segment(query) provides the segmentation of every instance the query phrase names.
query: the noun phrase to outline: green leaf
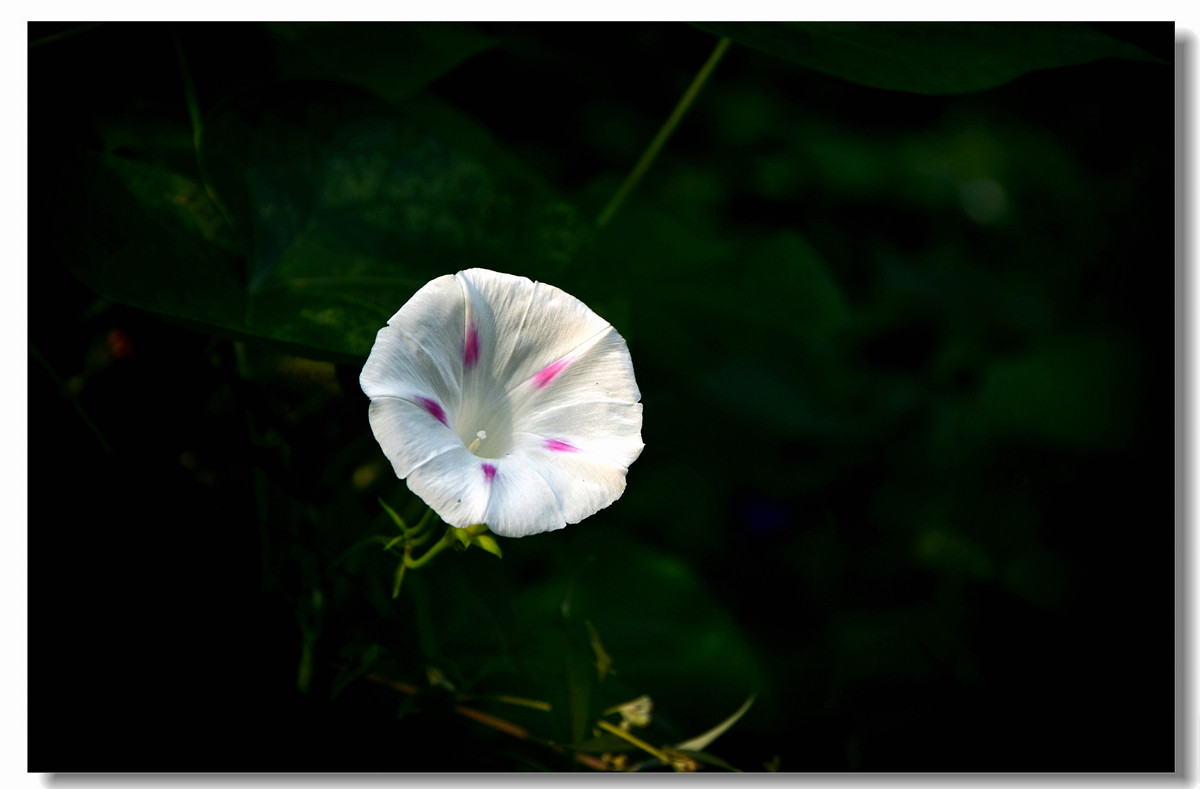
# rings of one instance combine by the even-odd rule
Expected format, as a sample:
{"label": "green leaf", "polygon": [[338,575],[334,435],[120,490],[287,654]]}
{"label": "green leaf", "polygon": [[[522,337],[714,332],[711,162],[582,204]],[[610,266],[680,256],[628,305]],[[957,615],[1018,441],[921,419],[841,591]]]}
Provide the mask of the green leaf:
{"label": "green leaf", "polygon": [[680,743],[675,746],[678,750],[689,751],[701,751],[709,745],[730,728],[748,711],[755,700],[755,696],[751,695],[732,715],[708,731],[695,737]]}
{"label": "green leaf", "polygon": [[61,240],[69,248],[72,271],[88,286],[107,298],[145,309],[184,317],[203,323],[241,327],[246,309],[246,294],[240,279],[241,266],[232,230],[196,180],[156,164],[104,154],[84,158],[78,165],[91,189],[81,215],[70,217],[83,231]]}
{"label": "green leaf", "polygon": [[[589,252],[596,271],[620,273],[594,288],[602,297],[606,287],[634,296],[632,307],[639,353],[655,363],[688,375],[712,367],[714,358],[746,352],[745,334],[764,337],[773,352],[823,353],[833,338],[851,322],[853,314],[840,286],[838,273],[803,236],[788,230],[742,241],[708,227],[683,221],[635,195]],[[692,317],[690,321],[679,321],[680,314]]]}
{"label": "green leaf", "polygon": [[[613,528],[566,531],[572,546],[522,545],[523,557],[511,557],[516,561],[529,560],[529,551],[552,550],[559,572],[542,582],[526,586],[512,603],[513,610],[545,613],[546,619],[560,604],[566,589],[572,587],[571,648],[568,652],[570,685],[582,708],[590,686],[596,686],[596,708],[604,709],[643,693],[653,697],[656,709],[676,720],[713,719],[715,710],[740,704],[748,690],[762,690],[763,679],[756,658],[724,606],[683,558],[651,549]],[[553,646],[535,619],[517,641],[522,647],[522,657],[559,683],[564,672],[546,659]],[[620,675],[609,674],[601,686],[596,682],[596,657],[584,622],[590,621],[604,639],[604,651],[620,669]],[[595,554],[594,561],[570,563],[562,557],[566,549],[578,559]],[[583,742],[582,732],[572,731],[571,742]]]}
{"label": "green leaf", "polygon": [[286,78],[337,80],[363,87],[388,101],[401,101],[475,54],[492,46],[497,42],[468,23],[270,23],[268,27],[279,68]]}
{"label": "green leaf", "polygon": [[[206,124],[203,152],[208,186],[162,165],[107,154],[93,161],[84,217],[71,217],[87,230],[67,255],[82,282],[110,299],[168,315],[222,335],[265,338],[307,356],[345,362],[363,358],[386,320],[431,278],[474,265],[535,275],[568,260],[580,226],[572,209],[515,168],[481,131],[428,97],[404,114],[370,96],[330,84],[285,83],[250,93],[228,104]],[[437,136],[413,113],[432,116]],[[208,197],[211,188],[225,212]]]}
{"label": "green leaf", "polygon": [[[686,301],[677,304],[682,309],[704,309],[719,320],[760,328],[765,335],[806,342],[820,342],[845,326],[849,317],[849,310],[838,284],[826,263],[812,246],[796,233],[784,231],[761,242],[746,245],[735,254],[738,263],[722,277],[700,282],[692,282],[679,291],[687,293]],[[672,298],[667,291],[661,298]]]}
{"label": "green leaf", "polygon": [[964,93],[1001,85],[1029,71],[1081,64],[1107,57],[1160,62],[1138,48],[1106,35],[1082,23],[930,23],[796,22],[792,23],[701,23],[697,27],[762,51],[849,81],[874,87],[927,94]]}

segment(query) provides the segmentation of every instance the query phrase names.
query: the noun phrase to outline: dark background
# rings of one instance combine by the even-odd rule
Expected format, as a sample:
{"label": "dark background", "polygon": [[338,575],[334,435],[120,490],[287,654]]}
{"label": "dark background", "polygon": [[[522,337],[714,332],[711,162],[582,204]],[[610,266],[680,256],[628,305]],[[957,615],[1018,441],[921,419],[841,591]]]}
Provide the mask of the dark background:
{"label": "dark background", "polygon": [[[831,771],[1172,771],[1175,767],[1173,489],[1173,26],[1099,25],[1158,60],[1108,58],[1027,73],[982,91],[932,95],[854,83],[735,42],[634,195],[605,229],[593,222],[717,42],[713,32],[684,24],[493,24],[472,26],[30,25],[29,437],[30,771],[355,771],[571,769],[565,757],[452,714],[449,689],[431,687],[414,700],[365,678],[369,672],[426,688],[432,665],[461,693],[518,695],[551,701],[552,713],[483,701],[478,706],[560,743],[580,739],[603,709],[646,692],[655,699],[655,724],[639,735],[656,744],[680,742],[717,724],[755,692],[755,706],[708,750],[742,770]],[[372,440],[357,377],[375,329],[427,279],[479,264],[560,285],[611,321],[628,340],[645,406],[644,450],[618,503],[565,531],[503,542],[503,561],[476,550],[440,557],[390,599],[393,561],[363,539],[394,532],[375,500],[381,496],[411,519],[421,510]],[[587,622],[614,659],[603,681],[592,670]],[[321,277],[341,277],[345,290],[324,290]]]}

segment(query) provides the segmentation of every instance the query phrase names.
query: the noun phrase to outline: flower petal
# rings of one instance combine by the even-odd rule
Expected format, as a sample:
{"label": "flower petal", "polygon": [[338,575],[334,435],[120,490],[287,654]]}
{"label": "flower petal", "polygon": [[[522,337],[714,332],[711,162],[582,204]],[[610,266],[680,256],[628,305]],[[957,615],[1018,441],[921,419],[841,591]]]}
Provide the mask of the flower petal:
{"label": "flower petal", "polygon": [[393,466],[398,478],[404,479],[434,457],[463,446],[457,434],[439,419],[436,412],[423,403],[417,403],[407,399],[384,396],[372,400],[369,407],[369,421],[376,439]]}
{"label": "flower petal", "polygon": [[575,352],[570,362],[548,382],[542,384],[536,375],[513,390],[510,401],[519,430],[567,442],[625,468],[638,457],[644,445],[641,440],[642,408],[629,354],[625,342],[615,330],[610,329]]}
{"label": "flower petal", "polygon": [[568,391],[585,389],[602,398],[636,402],[640,399],[627,346],[624,339],[610,326],[590,337],[563,356],[552,360],[510,390],[515,397],[522,400],[530,394],[538,394],[545,402],[552,402]]}
{"label": "flower petal", "polygon": [[484,466],[495,466],[470,454],[460,443],[456,448],[436,456],[417,468],[408,476],[407,483],[410,489],[421,498],[448,524],[460,528],[486,522],[486,515],[495,480],[489,480],[489,475]]}
{"label": "flower petal", "polygon": [[644,447],[640,434],[642,419],[642,403],[631,403],[565,398],[550,409],[532,414],[518,433],[519,438],[531,437],[535,442],[540,438],[543,448],[549,448],[545,442],[556,442],[570,445],[575,453],[581,453],[615,466],[627,467],[639,457]]}
{"label": "flower petal", "polygon": [[514,457],[519,454],[521,464],[537,474],[552,489],[557,492],[562,518],[569,524],[576,523],[610,505],[622,495],[626,485],[627,467],[605,456],[557,439],[546,439],[528,434],[521,434],[515,448]]}
{"label": "flower petal", "polygon": [[561,490],[554,487],[531,465],[523,454],[516,452],[497,463],[497,469],[492,480],[491,497],[484,521],[492,532],[507,537],[519,537],[563,528],[567,523],[560,505]]}
{"label": "flower petal", "polygon": [[376,341],[360,376],[360,384],[367,397],[391,396],[411,399],[417,395],[430,397],[451,413],[459,400],[462,386],[462,366],[454,363],[464,342],[465,308],[461,288],[451,274],[426,283],[377,333]]}
{"label": "flower petal", "polygon": [[494,384],[505,392],[611,327],[580,300],[556,287],[521,277],[480,269],[471,269],[458,273],[468,304],[469,324],[477,330],[480,352],[476,379],[480,385],[479,393],[485,396]]}

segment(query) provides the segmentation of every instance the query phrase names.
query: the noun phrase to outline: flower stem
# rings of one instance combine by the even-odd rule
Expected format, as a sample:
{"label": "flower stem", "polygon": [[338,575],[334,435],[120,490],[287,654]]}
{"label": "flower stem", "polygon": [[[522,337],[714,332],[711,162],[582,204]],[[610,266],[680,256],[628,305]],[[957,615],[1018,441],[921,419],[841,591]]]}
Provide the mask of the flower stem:
{"label": "flower stem", "polygon": [[411,536],[406,537],[406,545],[413,547],[416,547],[421,545],[428,541],[433,534],[432,530],[421,533],[414,529]]}
{"label": "flower stem", "polygon": [[704,85],[731,42],[728,37],[722,37],[708,59],[697,74],[667,120],[656,135],[624,182],[606,206],[597,219],[597,225],[602,228],[609,223],[622,203],[637,185]]}
{"label": "flower stem", "polygon": [[626,731],[604,720],[598,720],[597,725],[603,729],[622,738],[657,758],[665,764],[670,764],[670,759],[665,753]]}
{"label": "flower stem", "polygon": [[436,555],[448,547],[452,546],[457,541],[452,530],[455,527],[448,527],[442,538],[430,548],[419,558],[413,559],[410,554],[406,554],[404,560],[404,565],[410,569],[417,569],[423,566],[433,559]]}

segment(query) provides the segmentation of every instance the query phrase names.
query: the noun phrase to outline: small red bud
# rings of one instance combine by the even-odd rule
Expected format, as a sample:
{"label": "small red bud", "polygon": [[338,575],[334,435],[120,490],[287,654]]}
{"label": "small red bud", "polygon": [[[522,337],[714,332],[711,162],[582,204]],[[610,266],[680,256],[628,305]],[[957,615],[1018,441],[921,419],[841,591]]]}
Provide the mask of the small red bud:
{"label": "small red bud", "polygon": [[117,359],[123,359],[128,357],[132,352],[132,344],[126,334],[120,330],[114,328],[107,333],[106,340],[107,346],[112,356]]}

